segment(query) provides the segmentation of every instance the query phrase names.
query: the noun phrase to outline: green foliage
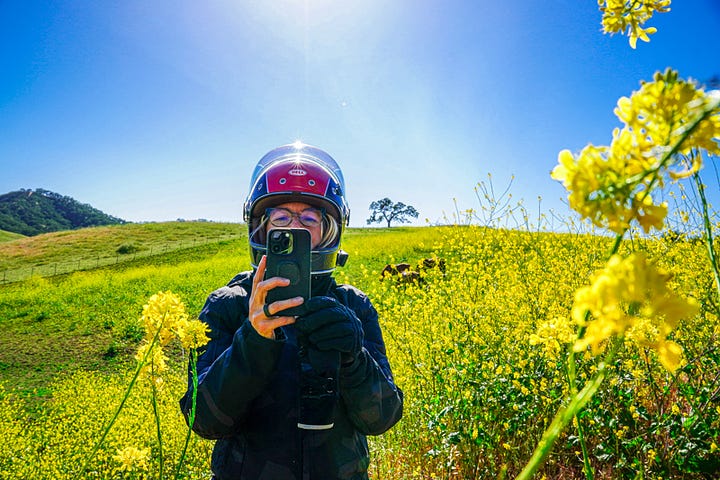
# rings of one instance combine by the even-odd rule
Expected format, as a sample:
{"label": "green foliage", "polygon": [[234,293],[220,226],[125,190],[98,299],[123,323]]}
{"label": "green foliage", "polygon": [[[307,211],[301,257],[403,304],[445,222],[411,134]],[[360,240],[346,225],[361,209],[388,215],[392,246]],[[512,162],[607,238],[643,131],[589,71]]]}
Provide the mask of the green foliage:
{"label": "green foliage", "polygon": [[41,189],[34,190],[22,190],[0,195],[0,229],[25,235],[34,235],[50,232],[105,225],[122,224],[124,220],[108,215],[97,209],[87,204],[83,204],[69,197]]}
{"label": "green foliage", "polygon": [[[521,232],[470,226],[348,230],[342,247],[351,254],[347,266],[337,271],[336,277],[365,291],[378,309],[396,381],[405,393],[405,418],[385,435],[372,438],[372,478],[513,478],[525,464],[553,413],[567,395],[566,346],[529,341],[550,325],[558,332],[572,305],[573,293],[601,263],[613,239],[588,235]],[[160,289],[177,292],[193,315],[199,312],[207,294],[250,265],[245,237],[170,251],[103,268],[0,286],[0,478],[68,478],[91,448],[121,398],[143,330],[138,322],[144,302]],[[609,383],[600,389],[579,418],[598,478],[700,478],[720,462],[720,412],[716,400],[720,360],[716,351],[719,323],[712,306],[718,304],[701,244],[636,238],[634,248],[644,251],[672,274],[675,288],[692,294],[702,306],[700,314],[678,328],[673,339],[684,347],[687,363],[674,375],[667,374],[652,353],[626,349],[623,361],[613,364]],[[118,478],[117,450],[131,446],[152,451],[144,478],[156,478],[159,466],[147,385],[133,397],[92,464],[97,478]],[[171,370],[158,397],[165,436],[163,452],[179,452],[186,430],[176,401],[185,389],[187,358],[177,349],[169,353]],[[542,473],[549,478],[580,478],[583,466],[575,427],[564,432]],[[427,270],[421,285],[379,280],[386,263],[415,263],[429,257],[444,258],[447,271]],[[193,478],[207,477],[210,442],[194,439],[183,470]],[[171,236],[172,225],[144,225],[146,238]],[[592,376],[593,360],[580,358],[578,376],[581,383]],[[179,459],[171,453],[165,460],[165,471],[172,472]],[[117,249],[117,237],[107,237],[104,249]]]}
{"label": "green foliage", "polygon": [[141,248],[136,245],[132,243],[125,243],[121,245],[120,245],[116,251],[117,253],[121,255],[125,255],[135,253],[141,250]]}

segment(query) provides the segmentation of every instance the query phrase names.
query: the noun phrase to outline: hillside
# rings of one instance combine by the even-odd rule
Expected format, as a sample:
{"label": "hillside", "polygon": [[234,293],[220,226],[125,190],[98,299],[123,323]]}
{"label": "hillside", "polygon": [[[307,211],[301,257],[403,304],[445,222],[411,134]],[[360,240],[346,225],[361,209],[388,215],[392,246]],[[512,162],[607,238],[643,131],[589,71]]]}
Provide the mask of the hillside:
{"label": "hillside", "polygon": [[4,230],[0,230],[0,243],[3,242],[19,239],[24,237],[24,235],[12,232],[9,232]]}
{"label": "hillside", "polygon": [[101,266],[122,263],[142,257],[153,257],[164,253],[219,241],[244,237],[247,231],[239,224],[206,222],[163,222],[159,223],[134,223],[69,230],[26,237],[14,234],[18,238],[0,243],[0,284],[21,280],[33,275],[48,276],[95,268]]}
{"label": "hillside", "polygon": [[87,204],[83,204],[70,197],[42,189],[28,190],[24,189],[0,195],[0,230],[31,236],[44,233],[82,228],[87,227],[119,224],[126,223],[122,219],[111,216]]}
{"label": "hillside", "polygon": [[[201,222],[165,222],[99,227],[40,235],[0,244],[0,399],[3,383],[27,394],[38,388],[46,388],[54,375],[61,371],[67,372],[80,368],[115,368],[117,361],[130,361],[138,341],[135,323],[148,297],[157,291],[170,289],[182,295],[193,315],[199,312],[208,293],[224,284],[238,272],[250,268],[246,228],[241,224]],[[358,277],[364,267],[373,272],[369,279],[373,284],[388,259],[413,262],[430,255],[430,247],[439,237],[441,228],[398,227],[391,229],[348,229],[344,246],[350,254],[351,261],[338,274]],[[120,245],[136,245],[138,254],[115,254]],[[423,243],[429,247],[410,246],[410,241]],[[3,282],[5,274],[12,282]]]}

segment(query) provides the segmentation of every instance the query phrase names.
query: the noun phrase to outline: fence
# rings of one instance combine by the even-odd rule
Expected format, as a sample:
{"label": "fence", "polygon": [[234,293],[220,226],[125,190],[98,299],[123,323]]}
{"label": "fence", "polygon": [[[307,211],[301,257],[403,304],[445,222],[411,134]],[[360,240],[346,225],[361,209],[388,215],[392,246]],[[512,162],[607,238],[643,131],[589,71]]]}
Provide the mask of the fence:
{"label": "fence", "polygon": [[16,269],[4,269],[0,275],[0,285],[21,281],[34,276],[49,277],[113,265],[172,252],[227,240],[233,240],[243,238],[245,234],[228,234],[215,237],[206,237],[181,240],[161,245],[153,245],[147,249],[127,254],[117,254],[109,256],[83,257],[64,262],[41,263]]}

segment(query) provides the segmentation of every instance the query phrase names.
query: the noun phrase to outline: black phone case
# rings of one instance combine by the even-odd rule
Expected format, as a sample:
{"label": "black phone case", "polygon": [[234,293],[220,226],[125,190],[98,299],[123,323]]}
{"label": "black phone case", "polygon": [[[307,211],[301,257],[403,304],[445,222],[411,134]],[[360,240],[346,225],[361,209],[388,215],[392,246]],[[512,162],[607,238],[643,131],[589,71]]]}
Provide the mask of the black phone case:
{"label": "black phone case", "polygon": [[[275,228],[267,232],[267,257],[265,279],[276,277],[288,278],[291,283],[285,287],[277,287],[268,291],[266,299],[267,304],[280,300],[301,296],[306,300],[310,298],[311,293],[311,242],[310,233],[303,229],[293,229]],[[305,311],[305,304],[273,313],[277,315],[302,315]]]}

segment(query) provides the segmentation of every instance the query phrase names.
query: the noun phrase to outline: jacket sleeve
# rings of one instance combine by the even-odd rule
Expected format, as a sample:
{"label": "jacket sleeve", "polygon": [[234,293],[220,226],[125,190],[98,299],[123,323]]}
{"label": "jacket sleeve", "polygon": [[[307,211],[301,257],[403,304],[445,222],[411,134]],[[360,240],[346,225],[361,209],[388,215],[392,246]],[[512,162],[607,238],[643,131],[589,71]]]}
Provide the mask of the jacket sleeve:
{"label": "jacket sleeve", "polygon": [[[210,295],[198,317],[210,327],[210,340],[197,362],[198,384],[195,418],[192,427],[194,431],[204,438],[215,439],[232,435],[242,423],[249,405],[265,388],[278,360],[283,342],[267,339],[257,333],[247,319],[247,294],[245,289],[224,287]],[[188,391],[181,400],[181,408],[189,424],[192,406],[193,385],[190,371]]]}
{"label": "jacket sleeve", "polygon": [[358,430],[367,435],[378,435],[388,430],[400,420],[403,410],[403,393],[394,383],[378,319],[378,313],[364,294],[353,288],[346,299],[348,306],[354,310],[363,324],[364,336],[364,344],[361,353],[353,363],[341,369],[340,376],[340,392],[350,419]]}

